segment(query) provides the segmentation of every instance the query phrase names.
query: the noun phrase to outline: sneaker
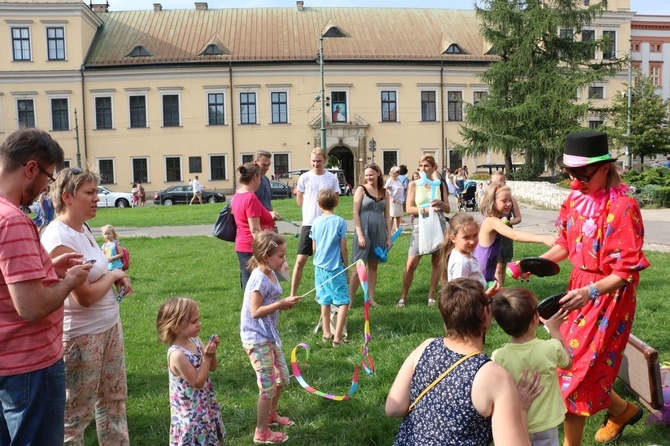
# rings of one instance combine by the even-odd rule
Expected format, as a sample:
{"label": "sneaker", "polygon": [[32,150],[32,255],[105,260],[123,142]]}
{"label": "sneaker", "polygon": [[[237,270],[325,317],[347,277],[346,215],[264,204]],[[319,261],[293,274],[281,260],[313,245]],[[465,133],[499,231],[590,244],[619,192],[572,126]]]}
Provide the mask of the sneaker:
{"label": "sneaker", "polygon": [[289,438],[288,435],[281,432],[275,432],[268,428],[264,433],[260,433],[257,428],[255,430],[253,443],[258,444],[277,444],[286,442]]}
{"label": "sneaker", "polygon": [[280,416],[276,411],[274,414],[271,414],[268,420],[268,424],[271,426],[290,427],[295,426],[295,422],[287,417]]}
{"label": "sneaker", "polygon": [[434,299],[429,298],[427,303],[429,307],[435,306],[436,302]]}
{"label": "sneaker", "polygon": [[599,443],[610,443],[618,440],[621,436],[625,427],[636,423],[643,417],[643,410],[634,404],[629,402],[625,411],[620,416],[612,416],[608,413],[606,413],[604,422],[601,428],[595,433],[595,441]]}

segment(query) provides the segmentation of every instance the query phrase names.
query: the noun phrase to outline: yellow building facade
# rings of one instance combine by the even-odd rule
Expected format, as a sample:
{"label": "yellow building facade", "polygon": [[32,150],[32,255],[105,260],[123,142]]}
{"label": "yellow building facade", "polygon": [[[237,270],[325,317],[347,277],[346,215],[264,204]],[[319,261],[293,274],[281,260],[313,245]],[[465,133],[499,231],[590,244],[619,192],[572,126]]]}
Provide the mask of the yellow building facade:
{"label": "yellow building facade", "polygon": [[[474,12],[465,10],[311,7],[299,1],[294,8],[209,9],[206,3],[196,2],[192,10],[165,10],[158,4],[146,11],[109,11],[107,5],[88,5],[82,2],[51,0],[17,2],[0,0],[0,121],[0,141],[21,124],[49,130],[65,151],[67,165],[90,164],[101,174],[102,183],[114,190],[129,190],[131,183],[143,180],[148,191],[156,191],[198,175],[205,187],[229,191],[235,187],[235,168],[261,148],[274,153],[271,173],[279,177],[289,171],[309,167],[309,152],[321,143],[321,112],[325,114],[326,151],[339,159],[349,183],[356,184],[365,163],[375,160],[386,174],[392,165],[405,164],[412,171],[423,154],[432,154],[441,167],[467,165],[471,173],[481,164],[502,162],[497,154],[461,159],[450,150],[461,141],[459,132],[464,116],[464,103],[473,103],[486,96],[486,86],[477,78],[495,58],[481,36]],[[588,31],[596,38],[611,32],[617,47],[609,54],[595,53],[595,58],[626,56],[632,14],[629,0],[609,1],[609,9]],[[588,93],[597,106],[612,99],[626,81],[626,72],[592,88]],[[591,115],[589,122],[596,126],[603,118]],[[322,47],[323,71],[319,62]]]}

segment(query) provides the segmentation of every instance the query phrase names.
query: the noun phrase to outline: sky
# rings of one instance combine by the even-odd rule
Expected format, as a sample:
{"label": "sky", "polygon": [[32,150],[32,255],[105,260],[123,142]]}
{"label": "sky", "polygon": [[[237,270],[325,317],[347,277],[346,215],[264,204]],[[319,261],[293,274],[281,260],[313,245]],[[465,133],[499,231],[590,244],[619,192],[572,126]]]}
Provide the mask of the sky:
{"label": "sky", "polygon": [[[424,8],[464,9],[470,9],[474,1],[469,0],[348,0],[304,0],[305,7],[327,6],[332,7],[375,7]],[[107,0],[110,5],[110,11],[139,10],[153,10],[153,3],[161,3],[164,9],[193,9],[195,0]],[[296,0],[247,0],[243,2],[232,0],[198,0],[206,1],[211,9],[231,7],[295,7]],[[670,15],[670,2],[659,0],[631,0],[631,10],[641,14]],[[92,3],[104,3],[103,0],[93,0]]]}

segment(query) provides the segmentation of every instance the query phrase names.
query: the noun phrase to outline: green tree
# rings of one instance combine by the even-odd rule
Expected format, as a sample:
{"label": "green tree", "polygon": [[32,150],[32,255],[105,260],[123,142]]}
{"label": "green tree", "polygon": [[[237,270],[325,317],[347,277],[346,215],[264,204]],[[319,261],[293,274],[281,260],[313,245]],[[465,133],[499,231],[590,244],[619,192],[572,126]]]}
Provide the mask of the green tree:
{"label": "green tree", "polygon": [[460,131],[465,143],[455,148],[463,154],[476,155],[490,151],[504,154],[507,173],[511,171],[513,153],[524,156],[526,164],[520,173],[522,177],[535,178],[544,170],[545,161],[552,165],[556,156],[561,153],[567,133],[574,131],[590,109],[588,101],[577,102],[577,93],[589,85],[613,74],[620,65],[619,61],[593,62],[596,48],[611,43],[593,39],[585,28],[606,8],[605,1],[584,9],[582,1],[568,0],[483,0],[480,7],[476,7],[476,13],[481,22],[483,37],[492,45],[490,53],[500,57],[480,77],[488,86],[488,99],[466,107],[466,119]]}
{"label": "green tree", "polygon": [[613,146],[623,150],[628,145],[631,156],[639,158],[642,164],[645,158],[657,154],[670,152],[670,128],[668,128],[668,115],[669,101],[665,101],[656,93],[656,89],[649,77],[638,74],[636,81],[632,89],[630,115],[630,135],[628,135],[628,100],[626,91],[622,92],[613,101],[609,114],[612,126],[606,128],[613,142]]}

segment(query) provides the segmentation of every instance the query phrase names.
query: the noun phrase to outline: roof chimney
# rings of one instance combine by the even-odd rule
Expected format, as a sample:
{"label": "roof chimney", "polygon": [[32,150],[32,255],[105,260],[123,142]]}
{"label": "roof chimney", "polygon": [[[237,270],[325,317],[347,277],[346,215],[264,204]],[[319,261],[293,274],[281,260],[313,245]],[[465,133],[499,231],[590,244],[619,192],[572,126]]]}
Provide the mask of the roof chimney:
{"label": "roof chimney", "polygon": [[157,12],[162,11],[162,4],[160,3],[155,3],[153,4],[154,12]]}
{"label": "roof chimney", "polygon": [[195,2],[195,9],[198,10],[208,10],[208,3],[206,2]]}
{"label": "roof chimney", "polygon": [[95,4],[91,3],[90,5],[90,9],[94,12],[98,13],[103,12],[109,12],[109,3],[107,2],[104,4]]}
{"label": "roof chimney", "polygon": [[304,9],[304,1],[296,1],[296,4],[298,11],[303,11]]}

